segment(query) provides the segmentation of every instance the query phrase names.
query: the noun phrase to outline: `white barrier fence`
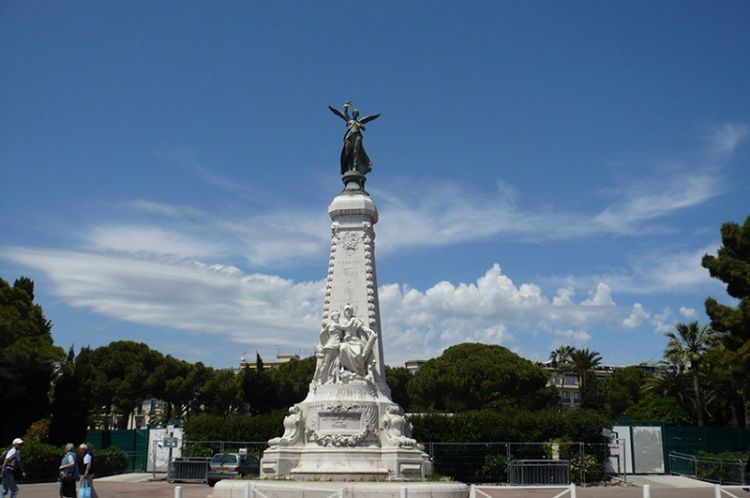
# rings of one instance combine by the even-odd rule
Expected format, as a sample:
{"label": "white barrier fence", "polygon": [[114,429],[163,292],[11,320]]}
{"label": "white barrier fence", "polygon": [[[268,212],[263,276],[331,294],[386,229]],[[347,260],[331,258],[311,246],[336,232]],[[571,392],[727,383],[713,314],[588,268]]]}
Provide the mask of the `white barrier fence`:
{"label": "white barrier fence", "polygon": [[[730,490],[734,490],[741,491],[739,490],[747,491],[750,489],[750,485],[724,485],[716,484],[714,490],[714,498],[723,498],[726,496],[733,498],[740,498],[739,496],[729,491]],[[744,497],[748,495],[743,494]]]}
{"label": "white barrier fence", "polygon": [[550,498],[561,498],[567,494],[570,498],[576,498],[576,487],[574,483],[566,486],[549,486],[543,485],[521,486],[495,486],[475,485],[471,485],[470,490],[470,498],[476,498],[480,495],[486,498],[495,498],[482,490],[485,489],[498,489],[513,490],[515,491],[520,489],[537,490],[541,489],[554,491],[562,490],[562,491]]}

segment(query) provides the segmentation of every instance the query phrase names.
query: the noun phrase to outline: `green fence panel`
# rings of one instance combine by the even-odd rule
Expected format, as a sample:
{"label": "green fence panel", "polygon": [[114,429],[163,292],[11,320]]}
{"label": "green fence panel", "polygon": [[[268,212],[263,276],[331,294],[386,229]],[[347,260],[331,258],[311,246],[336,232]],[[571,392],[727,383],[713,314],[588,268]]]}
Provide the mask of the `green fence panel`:
{"label": "green fence panel", "polygon": [[733,428],[664,426],[662,430],[664,449],[668,456],[672,451],[691,455],[695,455],[701,451],[717,454],[728,451],[741,451],[750,452],[750,429],[737,429]]}
{"label": "green fence panel", "polygon": [[93,430],[87,431],[86,440],[92,444],[94,448],[103,448],[116,447],[122,450],[126,453],[128,460],[128,471],[133,472],[145,472],[147,467],[148,449],[149,429],[137,429],[135,430],[114,430],[110,431],[98,430]]}
{"label": "green fence panel", "polygon": [[134,471],[137,472],[145,472],[147,468],[147,461],[149,449],[148,445],[149,441],[149,429],[135,429],[135,446]]}
{"label": "green fence panel", "polygon": [[86,439],[87,443],[91,444],[94,449],[101,448],[106,448],[110,446],[109,433],[108,431],[98,430],[88,430],[86,434]]}

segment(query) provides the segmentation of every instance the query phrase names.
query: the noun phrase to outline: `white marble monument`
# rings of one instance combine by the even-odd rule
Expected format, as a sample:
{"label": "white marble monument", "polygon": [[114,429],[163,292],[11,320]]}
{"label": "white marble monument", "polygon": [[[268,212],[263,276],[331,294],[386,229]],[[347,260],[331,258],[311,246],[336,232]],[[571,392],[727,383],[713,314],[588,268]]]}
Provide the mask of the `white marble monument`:
{"label": "white marble monument", "polygon": [[364,175],[353,178],[344,176],[346,189],[332,201],[328,211],[331,218],[331,247],[315,373],[306,398],[290,408],[284,423],[284,435],[270,440],[261,462],[261,477],[286,477],[295,479],[348,480],[389,480],[422,479],[431,472],[431,463],[428,456],[411,436],[411,426],[398,405],[392,401],[384,373],[383,349],[374,250],[375,233],[373,228],[379,217],[373,199],[364,190]]}
{"label": "white marble monument", "polygon": [[356,109],[349,115],[350,102],[346,102],[343,112],[329,106],[331,111],[347,123],[340,160],[344,191],[335,197],[328,210],[331,220],[331,246],[315,372],[306,399],[291,407],[284,421],[284,435],[270,440],[261,462],[261,477],[286,477],[296,479],[353,480],[389,480],[422,479],[431,471],[431,461],[411,436],[411,427],[399,406],[392,401],[384,373],[383,349],[374,252],[375,233],[373,228],[379,219],[376,206],[364,188],[367,173],[371,171],[372,165],[363,145],[364,124],[377,119],[378,114],[360,118]]}

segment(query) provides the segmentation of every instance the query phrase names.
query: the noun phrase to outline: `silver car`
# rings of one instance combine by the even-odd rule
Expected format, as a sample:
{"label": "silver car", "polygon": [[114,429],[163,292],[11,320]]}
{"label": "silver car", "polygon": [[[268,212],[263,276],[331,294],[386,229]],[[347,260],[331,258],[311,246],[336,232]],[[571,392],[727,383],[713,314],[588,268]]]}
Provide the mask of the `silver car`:
{"label": "silver car", "polygon": [[236,453],[219,453],[214,455],[209,464],[207,479],[208,486],[214,486],[216,482],[222,479],[231,479],[237,476],[254,475],[258,475],[260,466],[258,460],[255,456],[251,455]]}

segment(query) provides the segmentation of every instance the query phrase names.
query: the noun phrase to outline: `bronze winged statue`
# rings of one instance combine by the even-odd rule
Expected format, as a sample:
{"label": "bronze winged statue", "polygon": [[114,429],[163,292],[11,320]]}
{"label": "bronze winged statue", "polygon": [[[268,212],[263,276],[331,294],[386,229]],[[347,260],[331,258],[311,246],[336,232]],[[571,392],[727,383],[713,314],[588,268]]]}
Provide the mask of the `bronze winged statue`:
{"label": "bronze winged statue", "polygon": [[358,176],[362,178],[359,186],[363,186],[365,175],[372,170],[372,164],[363,146],[363,138],[362,133],[365,129],[364,125],[378,118],[381,114],[370,115],[359,119],[359,111],[355,109],[349,115],[349,109],[352,105],[350,100],[343,105],[343,112],[331,106],[328,107],[333,113],[345,121],[347,128],[343,141],[343,146],[340,159],[341,173],[343,177],[352,176]]}

